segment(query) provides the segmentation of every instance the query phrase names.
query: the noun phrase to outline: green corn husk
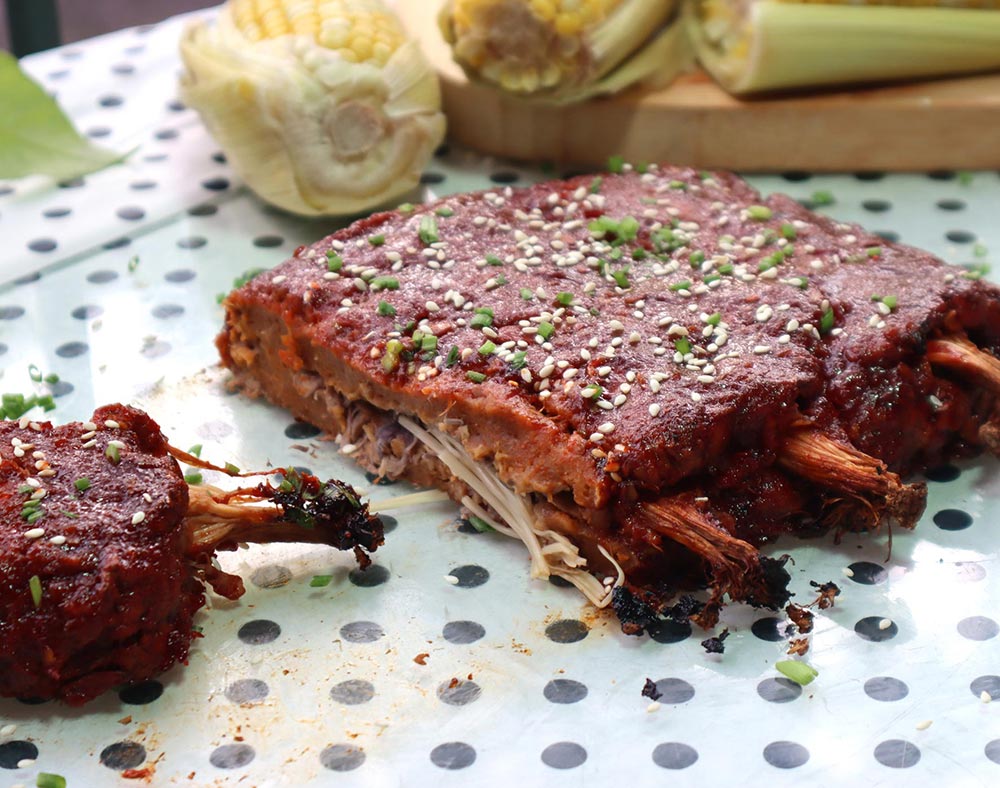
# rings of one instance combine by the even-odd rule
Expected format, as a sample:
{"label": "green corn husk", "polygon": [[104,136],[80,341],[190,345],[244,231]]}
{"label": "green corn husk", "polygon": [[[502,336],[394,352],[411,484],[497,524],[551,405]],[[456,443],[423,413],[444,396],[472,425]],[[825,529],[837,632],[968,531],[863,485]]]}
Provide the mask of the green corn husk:
{"label": "green corn husk", "polygon": [[898,0],[899,4],[816,3],[799,0],[750,0],[744,6],[722,5],[728,19],[718,19],[719,3],[711,0],[691,0],[695,10],[688,17],[689,32],[700,62],[726,90],[737,94],[839,84],[853,84],[926,78],[1000,70],[1000,3],[990,0],[944,0],[933,6],[925,2]]}

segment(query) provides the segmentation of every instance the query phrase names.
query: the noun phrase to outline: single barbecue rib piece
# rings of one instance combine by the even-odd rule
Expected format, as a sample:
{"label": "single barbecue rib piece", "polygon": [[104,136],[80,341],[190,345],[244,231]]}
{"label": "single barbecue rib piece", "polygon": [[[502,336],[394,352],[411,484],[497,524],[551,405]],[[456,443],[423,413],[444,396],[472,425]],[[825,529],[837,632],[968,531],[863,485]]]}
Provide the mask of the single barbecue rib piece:
{"label": "single barbecue rib piece", "polygon": [[98,408],[90,423],[58,425],[26,419],[0,422],[0,696],[44,699],[57,698],[76,706],[117,685],[147,679],[186,659],[194,633],[192,617],[204,603],[203,581],[231,600],[243,594],[242,580],[212,565],[216,550],[232,550],[244,542],[316,542],[354,550],[363,566],[382,541],[381,522],[370,514],[349,486],[288,470],[276,487],[266,483],[225,493],[207,485],[187,485],[172,453],[204,467],[212,467],[168,445],[157,424],[145,413],[119,404]]}
{"label": "single barbecue rib piece", "polygon": [[554,573],[571,580],[596,604],[660,612],[676,590],[708,583],[713,592],[705,609],[684,608],[708,626],[726,597],[774,608],[787,602],[787,572],[756,549],[783,532],[914,526],[924,506],[925,488],[901,478],[923,467],[999,445],[1000,293],[994,286],[922,252],[811,213],[786,196],[763,197],[736,176],[652,165],[643,174],[626,166],[624,172],[449,197],[425,206],[371,216],[319,242],[229,295],[218,348],[236,384],[341,437],[346,449],[368,470],[444,490],[474,513],[528,545],[535,577]]}

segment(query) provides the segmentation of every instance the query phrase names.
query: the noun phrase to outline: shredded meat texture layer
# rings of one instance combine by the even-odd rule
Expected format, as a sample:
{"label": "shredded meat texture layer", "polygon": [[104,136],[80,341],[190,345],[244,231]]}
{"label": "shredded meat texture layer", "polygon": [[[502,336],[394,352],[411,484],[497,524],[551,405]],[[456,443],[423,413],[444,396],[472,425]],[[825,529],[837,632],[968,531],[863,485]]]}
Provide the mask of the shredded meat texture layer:
{"label": "shredded meat texture layer", "polygon": [[377,214],[320,241],[230,295],[218,344],[223,362],[246,393],[265,397],[350,442],[360,463],[377,472],[444,489],[457,500],[474,501],[477,495],[398,416],[457,443],[486,479],[496,478],[529,503],[533,530],[571,539],[595,576],[624,585],[644,606],[662,611],[676,590],[708,583],[713,591],[700,620],[709,624],[726,596],[776,608],[786,603],[783,569],[762,559],[755,548],[783,532],[912,527],[923,510],[925,490],[903,478],[927,466],[999,445],[996,399],[1000,386],[1000,292],[974,273],[811,212],[782,195],[765,198],[733,175],[654,166],[647,169],[454,196],[408,211]]}

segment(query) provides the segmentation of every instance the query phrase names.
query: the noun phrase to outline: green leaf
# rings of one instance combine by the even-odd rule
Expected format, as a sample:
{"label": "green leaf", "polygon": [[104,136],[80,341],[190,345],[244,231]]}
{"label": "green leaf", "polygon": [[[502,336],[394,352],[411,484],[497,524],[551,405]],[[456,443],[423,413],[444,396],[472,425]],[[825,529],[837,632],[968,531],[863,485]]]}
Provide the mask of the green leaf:
{"label": "green leaf", "polygon": [[59,180],[68,180],[85,175],[124,160],[124,155],[96,146],[79,134],[54,100],[21,70],[16,60],[8,53],[0,51],[0,105],[5,108],[0,114],[0,178],[19,178],[31,175],[47,175]]}

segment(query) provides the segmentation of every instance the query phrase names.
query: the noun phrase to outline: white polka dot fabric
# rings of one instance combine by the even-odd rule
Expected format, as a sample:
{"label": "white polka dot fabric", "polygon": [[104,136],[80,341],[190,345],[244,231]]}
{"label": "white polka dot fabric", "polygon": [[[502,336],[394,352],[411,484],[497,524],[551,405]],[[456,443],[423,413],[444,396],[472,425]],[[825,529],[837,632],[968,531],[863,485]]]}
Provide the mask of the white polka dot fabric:
{"label": "white polka dot fabric", "polygon": [[[212,596],[188,664],[153,680],[105,695],[80,711],[29,699],[0,701],[0,785],[34,785],[39,772],[63,774],[71,787],[117,784],[117,774],[147,779],[151,785],[614,785],[808,785],[889,784],[994,785],[1000,778],[1000,702],[1000,680],[996,508],[1000,500],[1000,467],[984,459],[929,471],[929,507],[916,532],[875,535],[780,541],[772,551],[794,556],[792,588],[803,602],[816,596],[809,582],[835,581],[843,591],[834,608],[818,613],[807,660],[820,675],[804,688],[775,671],[796,631],[783,614],[732,606],[724,614],[725,654],[708,655],[699,642],[714,634],[666,623],[650,637],[626,637],[611,617],[587,608],[574,590],[530,578],[522,547],[495,533],[479,533],[448,503],[393,512],[386,544],[365,573],[332,549],[263,547],[221,556],[222,564],[247,579],[248,593],[235,604]],[[409,491],[402,485],[377,485],[336,452],[336,445],[280,410],[225,392],[212,341],[223,319],[217,299],[247,269],[268,267],[338,226],[338,222],[300,220],[269,209],[244,190],[192,112],[175,102],[177,19],[152,28],[128,31],[30,58],[25,67],[62,101],[82,130],[119,151],[135,148],[126,164],[59,187],[37,180],[0,183],[0,356],[4,391],[53,393],[57,420],[85,419],[96,404],[122,400],[147,408],[178,447],[203,443],[203,457],[248,468],[290,464],[347,480],[381,501]],[[908,175],[790,173],[751,179],[764,191],[783,190],[826,211],[967,265],[988,263],[1000,248],[1000,178],[996,173]],[[526,169],[446,147],[429,163],[419,198],[499,184],[527,183],[558,173]],[[59,379],[34,383],[29,365]]]}

